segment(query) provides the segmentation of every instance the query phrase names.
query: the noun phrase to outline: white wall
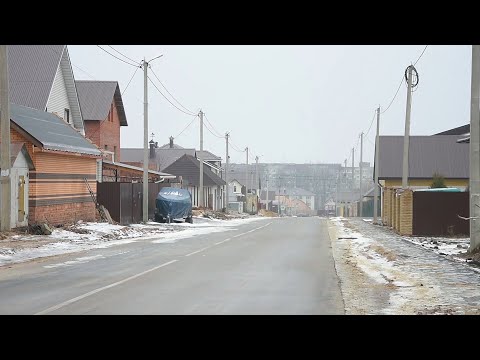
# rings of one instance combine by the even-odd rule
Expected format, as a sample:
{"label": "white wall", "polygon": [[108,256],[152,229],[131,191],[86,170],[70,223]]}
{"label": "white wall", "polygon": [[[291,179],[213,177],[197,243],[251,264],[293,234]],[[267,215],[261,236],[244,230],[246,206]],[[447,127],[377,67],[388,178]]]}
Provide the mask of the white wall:
{"label": "white wall", "polygon": [[64,109],[66,108],[70,110],[70,123],[73,127],[73,121],[69,103],[68,97],[62,70],[60,65],[56,73],[54,81],[49,98],[47,104],[47,111],[51,113],[55,113],[64,120]]}

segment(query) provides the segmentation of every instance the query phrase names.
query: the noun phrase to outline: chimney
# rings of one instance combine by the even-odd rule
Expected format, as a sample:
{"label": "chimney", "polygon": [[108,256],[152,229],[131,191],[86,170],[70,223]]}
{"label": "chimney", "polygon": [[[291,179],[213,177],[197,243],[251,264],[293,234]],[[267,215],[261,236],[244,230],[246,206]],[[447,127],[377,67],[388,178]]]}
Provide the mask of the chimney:
{"label": "chimney", "polygon": [[150,159],[154,159],[155,157],[155,144],[153,140],[152,139],[149,143],[150,148],[150,152],[149,157]]}
{"label": "chimney", "polygon": [[171,135],[169,139],[170,140],[169,145],[170,148],[173,148],[173,144],[174,146],[173,141],[174,139]]}

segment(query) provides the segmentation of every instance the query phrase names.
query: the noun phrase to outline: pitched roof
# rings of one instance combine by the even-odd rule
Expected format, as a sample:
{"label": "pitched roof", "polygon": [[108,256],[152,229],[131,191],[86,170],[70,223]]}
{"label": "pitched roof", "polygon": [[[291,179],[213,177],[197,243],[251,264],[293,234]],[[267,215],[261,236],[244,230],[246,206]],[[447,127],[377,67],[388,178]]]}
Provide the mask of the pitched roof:
{"label": "pitched roof", "polygon": [[470,132],[470,124],[466,124],[452,129],[450,129],[433,135],[462,135]]}
{"label": "pitched roof", "polygon": [[[194,186],[199,186],[199,173],[200,163],[198,159],[193,156],[189,155],[184,155],[169,166],[162,171],[164,171],[178,176],[182,176],[184,182],[189,185]],[[203,167],[204,181],[204,186],[213,186],[218,185],[220,186],[225,185],[225,181],[223,180],[214,173],[206,166]]]}
{"label": "pitched roof", "polygon": [[[11,143],[10,146],[10,165],[12,168],[20,152],[24,155],[30,171],[35,169],[35,167],[31,158],[31,157],[26,148],[25,143],[21,142],[22,143]],[[1,146],[1,142],[0,140],[0,144]]]}
{"label": "pitched roof", "polygon": [[67,45],[8,45],[8,52],[10,102],[43,111],[60,112],[63,117],[63,108],[58,96],[60,94],[55,89],[66,93],[72,125],[84,135],[84,123],[80,107]]}
{"label": "pitched roof", "polygon": [[[182,149],[168,148],[164,149],[156,148],[155,151],[155,159],[148,159],[159,165],[159,170],[163,170],[181,157],[186,154],[189,155],[194,156],[195,152],[195,149]],[[143,162],[143,148],[120,148],[120,155],[123,162]]]}
{"label": "pitched roof", "polygon": [[[170,144],[168,143],[163,145],[162,146],[158,148],[161,149],[168,149],[170,148]],[[174,149],[184,149],[183,147],[174,143],[173,146]]]}
{"label": "pitched roof", "polygon": [[[221,157],[218,156],[206,150],[203,150],[203,159],[204,161],[211,160],[221,160]],[[196,152],[196,157],[199,158],[200,158],[201,151],[199,150],[197,151]]]}
{"label": "pitched roof", "polygon": [[[469,178],[469,147],[456,142],[461,137],[454,135],[436,135],[434,136],[410,136],[409,159],[409,178],[431,178],[435,172],[440,174],[447,178]],[[403,136],[379,136],[379,179],[385,179],[402,178],[403,140]]]}
{"label": "pitched roof", "polygon": [[9,96],[12,103],[40,110],[45,110],[50,93],[55,77],[65,46],[66,45],[11,45],[7,47],[8,51],[9,77]]}
{"label": "pitched roof", "polygon": [[121,126],[128,126],[122,98],[120,91],[119,86],[117,81],[101,81],[77,80],[75,82],[82,112],[84,120],[105,120],[110,111],[112,101],[114,101],[117,108]]}
{"label": "pitched roof", "polygon": [[14,104],[10,104],[10,116],[12,123],[12,127],[25,137],[32,141],[34,145],[50,150],[77,153],[99,156],[102,154],[97,147],[89,141],[76,130],[54,114]]}

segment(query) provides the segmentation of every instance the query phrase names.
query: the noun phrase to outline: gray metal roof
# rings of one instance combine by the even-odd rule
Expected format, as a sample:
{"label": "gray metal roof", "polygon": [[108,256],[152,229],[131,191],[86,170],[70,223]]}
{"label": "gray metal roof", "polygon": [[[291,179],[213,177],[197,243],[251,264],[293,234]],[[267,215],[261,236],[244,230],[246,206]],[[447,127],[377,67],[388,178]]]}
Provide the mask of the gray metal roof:
{"label": "gray metal roof", "polygon": [[[205,161],[210,160],[214,160],[218,161],[222,158],[206,150],[203,150],[203,160]],[[196,153],[196,157],[199,158],[200,158],[200,151],[199,149]]]}
{"label": "gray metal roof", "polygon": [[52,150],[101,156],[101,153],[98,148],[84,137],[76,130],[54,114],[14,104],[10,104],[10,117],[13,123],[12,127],[30,140],[36,145],[48,150]]}
{"label": "gray metal roof", "polygon": [[[434,173],[438,173],[447,178],[460,178],[464,179],[469,178],[469,147],[464,144],[456,143],[460,136],[452,135],[437,135],[433,136],[410,136],[409,159],[409,178],[421,178],[423,179],[432,178]],[[393,179],[402,178],[403,136],[380,136],[379,141],[379,179]]]}
{"label": "gray metal roof", "polygon": [[[200,161],[193,156],[189,155],[184,155],[169,166],[163,171],[182,177],[184,181],[187,185],[195,186],[199,186],[199,169]],[[223,180],[214,173],[206,166],[203,167],[204,181],[204,186],[213,186],[218,185],[220,186],[225,185],[225,181]]]}
{"label": "gray metal roof", "polygon": [[12,103],[40,110],[45,110],[50,93],[55,77],[65,46],[66,45],[8,45],[9,91],[9,96]]}
{"label": "gray metal roof", "polygon": [[[170,144],[168,143],[163,145],[162,146],[158,148],[161,149],[168,149],[170,148]],[[184,149],[183,147],[174,143],[173,146],[174,149]]]}
{"label": "gray metal roof", "polygon": [[462,135],[470,132],[470,124],[465,124],[467,125],[464,125],[454,128],[435,134],[433,135]]}
{"label": "gray metal roof", "polygon": [[[158,168],[162,171],[184,155],[195,156],[195,149],[175,148],[155,148],[155,159],[148,159],[158,165]],[[123,162],[143,162],[143,149],[139,148],[121,148],[120,153],[120,157]]]}
{"label": "gray metal roof", "polygon": [[101,81],[80,80],[75,81],[81,109],[84,120],[105,120],[109,113],[112,101],[114,101],[117,108],[121,127],[122,126],[128,126],[119,86],[117,81]]}

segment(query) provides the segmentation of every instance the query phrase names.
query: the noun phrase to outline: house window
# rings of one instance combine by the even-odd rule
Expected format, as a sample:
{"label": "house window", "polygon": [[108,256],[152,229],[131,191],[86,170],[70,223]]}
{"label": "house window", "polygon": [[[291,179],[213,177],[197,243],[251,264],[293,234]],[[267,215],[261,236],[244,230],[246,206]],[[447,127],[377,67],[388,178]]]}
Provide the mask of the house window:
{"label": "house window", "polygon": [[64,120],[68,123],[70,123],[69,113],[69,109],[65,108],[64,111]]}
{"label": "house window", "polygon": [[237,190],[237,188],[235,184],[233,190],[236,194]]}

